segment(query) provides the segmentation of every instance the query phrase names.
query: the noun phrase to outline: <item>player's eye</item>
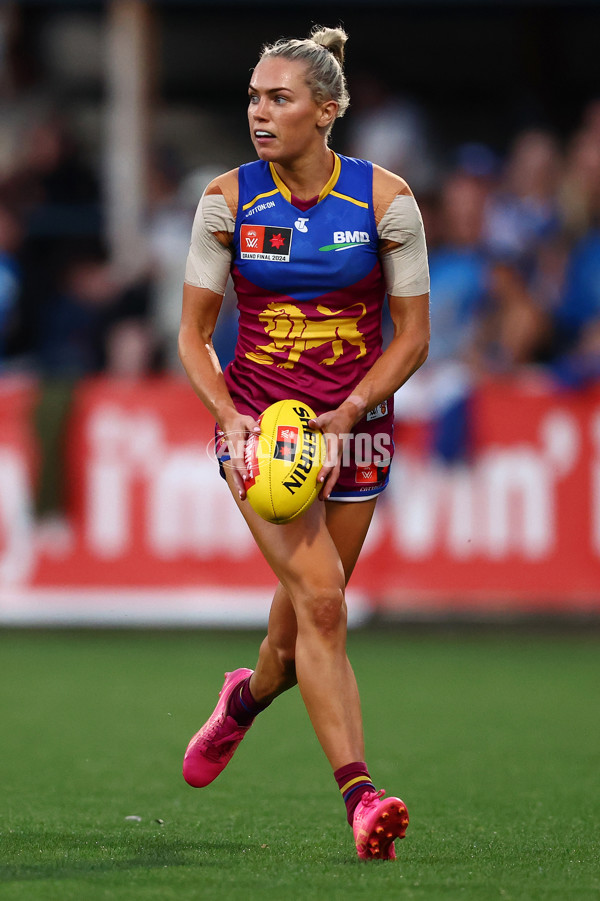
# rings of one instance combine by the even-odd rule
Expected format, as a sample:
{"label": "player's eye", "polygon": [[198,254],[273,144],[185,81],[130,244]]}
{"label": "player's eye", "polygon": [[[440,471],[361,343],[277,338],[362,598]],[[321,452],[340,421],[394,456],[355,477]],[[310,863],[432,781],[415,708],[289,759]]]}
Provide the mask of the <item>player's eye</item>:
{"label": "player's eye", "polygon": [[287,103],[287,98],[281,95],[277,95],[275,99],[276,103]]}
{"label": "player's eye", "polygon": [[258,95],[254,94],[249,94],[249,103],[254,104],[252,103],[256,104],[258,101]]}

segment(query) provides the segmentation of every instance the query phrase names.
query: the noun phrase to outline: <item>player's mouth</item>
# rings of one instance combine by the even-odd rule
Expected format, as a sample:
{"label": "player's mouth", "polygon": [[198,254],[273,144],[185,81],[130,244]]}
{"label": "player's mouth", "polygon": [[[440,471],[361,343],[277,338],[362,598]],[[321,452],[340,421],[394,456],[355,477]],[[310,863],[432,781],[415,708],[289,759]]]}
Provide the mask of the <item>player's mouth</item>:
{"label": "player's mouth", "polygon": [[275,135],[267,130],[258,129],[254,131],[255,140],[260,144],[267,144],[274,140],[275,140]]}

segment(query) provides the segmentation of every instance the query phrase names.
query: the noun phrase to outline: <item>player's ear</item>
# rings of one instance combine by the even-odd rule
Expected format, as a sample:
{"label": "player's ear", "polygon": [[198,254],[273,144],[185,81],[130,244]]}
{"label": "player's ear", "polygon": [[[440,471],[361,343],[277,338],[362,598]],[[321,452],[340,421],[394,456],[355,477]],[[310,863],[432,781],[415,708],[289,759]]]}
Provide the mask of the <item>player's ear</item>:
{"label": "player's ear", "polygon": [[320,105],[319,116],[317,122],[318,127],[329,127],[334,121],[337,115],[339,104],[334,100],[329,100]]}

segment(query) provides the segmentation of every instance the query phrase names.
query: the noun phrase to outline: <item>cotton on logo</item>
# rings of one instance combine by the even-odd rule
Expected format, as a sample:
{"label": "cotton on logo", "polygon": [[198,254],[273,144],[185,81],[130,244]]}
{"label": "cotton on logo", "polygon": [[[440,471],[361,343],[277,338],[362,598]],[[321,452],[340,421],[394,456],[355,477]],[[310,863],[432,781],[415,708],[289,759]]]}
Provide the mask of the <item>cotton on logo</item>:
{"label": "cotton on logo", "polygon": [[408,556],[416,559],[426,557],[441,545],[455,558],[465,559],[478,554],[497,561],[512,554],[528,560],[538,560],[552,553],[557,542],[557,483],[571,472],[576,465],[580,450],[580,438],[576,420],[566,412],[552,411],[541,422],[538,446],[528,443],[489,447],[482,452],[471,467],[450,470],[406,458],[391,486],[399,501],[392,506],[397,546]]}
{"label": "cotton on logo", "polygon": [[142,522],[141,539],[151,553],[161,558],[170,558],[185,553],[204,559],[218,552],[234,556],[244,556],[253,540],[234,504],[223,502],[227,490],[215,470],[215,463],[206,459],[203,446],[192,444],[168,446],[160,417],[149,410],[132,413],[115,405],[103,405],[95,410],[87,424],[87,438],[90,449],[86,483],[86,538],[92,552],[103,558],[112,559],[128,553]]}

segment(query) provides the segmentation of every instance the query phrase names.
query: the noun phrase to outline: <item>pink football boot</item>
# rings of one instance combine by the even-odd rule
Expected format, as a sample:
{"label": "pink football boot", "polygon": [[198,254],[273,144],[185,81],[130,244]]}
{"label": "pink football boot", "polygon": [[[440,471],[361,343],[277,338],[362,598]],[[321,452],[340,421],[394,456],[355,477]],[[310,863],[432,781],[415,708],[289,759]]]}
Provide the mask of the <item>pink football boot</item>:
{"label": "pink football boot", "polygon": [[203,726],[193,737],[189,743],[183,760],[183,775],[186,782],[194,787],[203,787],[209,785],[222,771],[227,766],[239,744],[251,726],[240,726],[232,717],[227,715],[228,700],[237,686],[253,673],[251,669],[241,668],[225,675],[225,680],[219,695],[219,701],[211,716]]}
{"label": "pink football boot", "polygon": [[385,860],[392,860],[396,858],[394,840],[404,838],[409,819],[407,808],[403,801],[396,797],[383,798],[384,790],[373,792],[365,792],[354,813],[353,829],[358,857],[364,860],[378,859]]}

